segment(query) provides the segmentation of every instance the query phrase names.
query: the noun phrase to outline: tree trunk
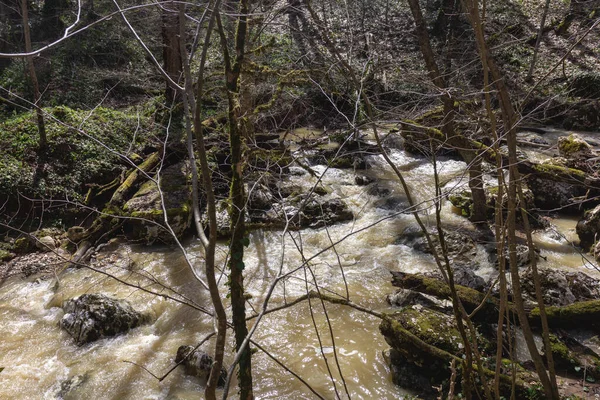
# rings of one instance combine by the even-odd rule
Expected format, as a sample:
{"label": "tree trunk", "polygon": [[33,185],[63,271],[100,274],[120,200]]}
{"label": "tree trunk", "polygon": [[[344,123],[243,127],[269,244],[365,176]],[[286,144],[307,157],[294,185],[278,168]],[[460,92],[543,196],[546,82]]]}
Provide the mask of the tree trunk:
{"label": "tree trunk", "polygon": [[[444,113],[444,120],[442,128],[445,138],[451,145],[456,147],[463,158],[470,165],[469,172],[469,185],[472,193],[473,203],[473,212],[470,218],[475,222],[481,222],[486,220],[487,216],[487,204],[483,184],[481,168],[481,159],[477,154],[477,150],[471,150],[468,141],[461,138],[456,132],[454,128],[454,118],[455,112],[454,101],[448,93],[447,89],[447,85],[437,65],[426,26],[418,0],[409,0],[409,3],[416,27],[416,32],[422,54],[432,82],[441,90]],[[453,8],[453,2],[449,5]]]}
{"label": "tree trunk", "polygon": [[[240,0],[235,38],[235,57],[232,64],[229,54],[226,34],[219,19],[217,20],[224,54],[227,97],[228,95],[228,123],[232,174],[230,190],[230,208],[229,212],[231,224],[230,255],[228,264],[230,271],[230,277],[229,281],[232,307],[232,317],[236,348],[239,351],[248,333],[245,311],[244,279],[243,272],[245,267],[244,260],[244,249],[248,242],[246,234],[245,220],[246,195],[244,190],[243,173],[244,165],[243,154],[245,143],[245,136],[243,130],[243,124],[240,120],[239,98],[240,92],[239,84],[242,67],[244,61],[247,30],[248,0]],[[238,375],[240,390],[240,399],[246,400],[253,398],[251,362],[251,352],[248,345],[243,350],[240,358]]]}
{"label": "tree trunk", "polygon": [[[34,100],[33,102],[36,110],[37,122],[39,137],[39,149],[42,154],[47,146],[47,139],[45,127],[45,123],[42,109],[41,108],[41,96],[34,63],[32,56],[27,56],[26,59],[33,88]],[[31,33],[30,34],[28,11],[27,0],[21,0],[22,17],[25,41],[26,52],[28,53],[32,52]]]}
{"label": "tree trunk", "polygon": [[[163,4],[161,19],[162,23],[161,28],[163,43],[163,54],[164,70],[175,83],[181,81],[183,71],[182,62],[182,58],[180,41],[185,38],[180,38],[179,25],[179,16],[175,2],[169,2]],[[167,82],[165,92],[165,103],[167,108],[175,108],[175,116],[181,116],[181,94]]]}
{"label": "tree trunk", "polygon": [[[516,154],[516,128],[517,120],[516,113],[512,105],[507,87],[505,86],[503,78],[487,47],[482,23],[479,13],[478,0],[462,0],[470,22],[474,30],[478,51],[483,62],[484,68],[488,68],[498,93],[506,132],[509,155],[509,176],[507,230],[510,270],[512,281],[515,306],[524,335],[528,349],[531,355],[546,396],[551,399],[558,399],[559,395],[550,352],[547,353],[549,368],[547,372],[541,356],[536,347],[528,319],[524,308],[516,255],[516,210],[517,194],[520,190],[520,176],[518,168],[518,160]],[[547,327],[546,317],[542,301],[540,306],[542,323]],[[546,348],[550,348],[547,329],[543,333]],[[536,292],[538,292],[539,280],[535,280]]]}

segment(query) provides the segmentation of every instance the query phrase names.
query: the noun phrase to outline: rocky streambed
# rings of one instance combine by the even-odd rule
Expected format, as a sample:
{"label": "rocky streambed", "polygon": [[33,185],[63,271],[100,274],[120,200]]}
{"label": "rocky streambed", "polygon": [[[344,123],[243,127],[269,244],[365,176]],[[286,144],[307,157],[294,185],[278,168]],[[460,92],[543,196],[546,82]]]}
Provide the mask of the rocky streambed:
{"label": "rocky streambed", "polygon": [[[323,397],[393,398],[415,390],[423,396],[438,396],[435,387],[447,385],[452,357],[461,357],[463,351],[431,252],[406,210],[407,200],[393,174],[368,138],[339,153],[325,146],[312,150],[301,146],[284,164],[267,164],[248,184],[249,202],[248,222],[253,226],[247,256],[247,286],[250,308],[258,309],[270,283],[282,271],[295,271],[274,290],[272,306],[282,305],[317,287],[387,315],[384,321],[337,304],[325,305],[305,302],[266,317],[257,332],[256,340],[273,356],[303,378]],[[193,398],[201,391],[212,345],[208,342],[161,382],[147,371],[159,377],[184,358],[213,330],[209,299],[182,258],[181,251],[160,241],[165,237],[148,223],[125,227],[116,236],[127,236],[89,250],[89,268],[77,268],[65,261],[84,239],[85,228],[70,228],[67,232],[43,230],[4,245],[5,253],[24,254],[3,263],[0,293],[0,354],[0,397],[93,398]],[[597,380],[598,349],[595,309],[586,309],[583,317],[563,318],[568,307],[599,300],[600,288],[593,255],[580,255],[595,244],[590,238],[600,229],[592,205],[581,221],[571,199],[583,196],[577,184],[567,183],[557,189],[548,175],[540,175],[529,185],[532,215],[540,217],[536,239],[547,305],[556,307],[553,334],[558,372],[565,376],[564,387],[572,383],[597,390],[589,380]],[[443,203],[443,223],[457,282],[464,287],[464,295],[476,304],[497,278],[493,240],[488,230],[477,228],[463,216],[469,209],[465,163],[453,158],[441,158],[437,166],[447,199]],[[389,156],[405,173],[414,196],[423,206],[420,213],[431,228],[436,220],[429,210],[434,193],[433,167],[428,159],[388,143]],[[305,398],[310,391],[260,351],[255,356],[256,392],[260,398]],[[560,168],[584,168],[591,177],[594,172],[595,147],[580,144],[580,138],[552,133],[543,138],[551,148],[559,135],[568,138],[554,151],[560,160],[535,148],[521,147],[529,159],[536,157]],[[157,190],[144,184],[122,205],[127,212],[155,216]],[[188,192],[172,189],[169,210],[177,232],[186,232],[191,222]],[[497,319],[492,301],[490,307],[478,313],[477,325],[488,349],[495,349],[494,324]],[[534,378],[517,329],[513,332],[525,391]],[[190,238],[182,243],[199,275],[203,269],[201,244]],[[444,351],[442,358],[416,351],[415,343],[406,342],[403,332],[410,332],[429,345]],[[187,183],[185,162],[166,169],[169,185]],[[522,276],[530,300],[532,296],[526,255],[521,257]],[[569,200],[561,214],[548,208],[560,203],[551,195]],[[221,234],[227,236],[227,214],[220,208]],[[492,183],[485,187],[490,203],[496,202]],[[227,255],[225,243],[219,247],[218,260],[223,263]],[[580,236],[585,249],[571,246]],[[298,269],[307,259],[310,270]],[[528,254],[523,244],[519,252]],[[222,276],[222,292],[227,290]]]}

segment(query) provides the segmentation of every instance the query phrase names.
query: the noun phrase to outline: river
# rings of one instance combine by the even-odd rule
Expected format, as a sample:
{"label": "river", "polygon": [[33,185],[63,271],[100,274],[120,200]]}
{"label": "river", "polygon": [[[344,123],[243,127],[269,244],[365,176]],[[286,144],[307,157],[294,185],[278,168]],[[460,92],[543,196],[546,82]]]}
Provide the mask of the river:
{"label": "river", "polygon": [[[0,289],[0,368],[0,399],[60,399],[61,384],[74,377],[80,377],[80,383],[64,399],[196,399],[202,396],[203,387],[197,379],[185,376],[180,368],[160,382],[144,369],[160,377],[171,367],[178,347],[184,344],[194,345],[213,329],[212,319],[193,309],[121,284],[112,279],[85,269],[70,269],[60,275],[60,280],[12,277]],[[323,292],[345,295],[347,290],[353,302],[378,311],[390,310],[384,296],[392,291],[389,270],[420,272],[435,268],[432,257],[395,242],[404,229],[415,224],[412,216],[396,212],[406,203],[399,184],[381,156],[375,155],[367,159],[372,168],[358,173],[377,179],[369,186],[355,185],[355,171],[314,166],[330,196],[341,197],[355,214],[355,220],[318,229],[309,229],[285,234],[281,231],[252,231],[246,257],[246,283],[252,307],[258,311],[269,286],[281,267],[285,271],[295,270],[307,258],[311,269],[300,269],[276,287],[271,300],[271,306],[281,305],[313,289],[315,279]],[[379,320],[344,306],[325,304],[335,343],[334,348],[321,302],[311,301],[312,317],[307,301],[266,316],[259,326],[255,338],[267,351],[304,379],[324,398],[347,397],[344,382],[351,399],[401,398],[408,393],[393,384],[382,353],[388,347],[378,329]],[[78,295],[99,292],[126,299],[138,310],[153,314],[154,322],[122,335],[79,347],[57,324],[62,316],[61,302]],[[134,284],[147,285],[146,274],[207,307],[210,302],[206,292],[199,288],[180,251],[171,247],[121,244],[97,254],[95,263],[110,265],[108,271]],[[311,399],[315,396],[301,383],[259,350],[253,357],[254,389],[258,399]],[[584,267],[585,261],[568,243],[576,238],[574,231],[576,220],[565,218],[552,221],[561,235],[545,232],[534,236],[543,253],[542,267],[584,268],[587,273],[597,276],[596,271]],[[406,167],[406,177],[416,199],[422,203],[422,213],[426,221],[433,223],[434,215],[429,208],[433,192],[433,166],[426,160],[392,148],[389,153],[397,165]],[[463,162],[447,159],[439,159],[440,180],[466,184]],[[467,220],[454,212],[446,200],[443,207],[443,222],[454,229],[474,229]],[[185,248],[197,269],[202,271],[202,249],[197,239],[185,243]],[[485,278],[495,273],[482,248],[476,258],[480,266],[477,272]],[[317,179],[307,174],[290,178],[307,189]],[[226,247],[223,243],[217,251],[220,263],[226,258]],[[229,334],[226,362],[231,362],[233,343]],[[337,373],[336,356],[345,381]],[[222,294],[226,292],[224,277],[220,281]],[[236,388],[231,388],[230,397],[236,398]],[[201,347],[210,352],[212,342]],[[341,240],[332,249],[322,250]],[[158,291],[159,286],[147,286]]]}

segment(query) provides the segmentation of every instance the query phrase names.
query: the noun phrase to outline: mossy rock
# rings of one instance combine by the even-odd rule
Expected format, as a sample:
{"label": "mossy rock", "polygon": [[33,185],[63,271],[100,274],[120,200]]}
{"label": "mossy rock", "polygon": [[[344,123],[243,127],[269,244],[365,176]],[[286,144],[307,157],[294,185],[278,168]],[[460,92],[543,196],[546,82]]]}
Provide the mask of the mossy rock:
{"label": "mossy rock", "polygon": [[393,318],[401,324],[404,328],[418,337],[425,342],[436,347],[455,355],[461,354],[463,347],[460,334],[457,329],[453,317],[442,313],[425,308],[419,305],[412,305],[393,315]]}
{"label": "mossy rock", "polygon": [[181,238],[190,227],[193,212],[191,202],[191,188],[188,181],[189,177],[189,167],[187,163],[179,163],[166,168],[162,173],[160,178],[161,192],[155,182],[150,180],[143,184],[130,200],[125,203],[121,215],[132,217],[128,225],[129,229],[125,231],[135,240],[143,240],[148,243],[152,243],[157,240],[165,242],[172,242],[174,238],[164,224],[163,200],[167,215],[167,219],[176,237]]}
{"label": "mossy rock", "polygon": [[0,262],[4,262],[9,261],[15,257],[15,254],[11,252],[6,250],[0,249]]}
{"label": "mossy rock", "polygon": [[17,239],[16,239],[14,243],[14,250],[16,253],[23,254],[27,253],[33,250],[35,248],[34,247],[31,241],[28,237],[21,237]]}
{"label": "mossy rock", "polygon": [[563,136],[558,138],[558,149],[561,156],[570,159],[586,159],[595,156],[592,146],[579,136],[580,135],[572,134],[568,136]]}

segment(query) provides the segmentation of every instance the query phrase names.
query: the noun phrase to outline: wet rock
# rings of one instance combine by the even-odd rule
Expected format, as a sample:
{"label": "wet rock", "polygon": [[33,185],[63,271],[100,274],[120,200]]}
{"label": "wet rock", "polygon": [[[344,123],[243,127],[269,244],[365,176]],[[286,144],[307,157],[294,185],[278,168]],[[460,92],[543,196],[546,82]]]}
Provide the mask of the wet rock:
{"label": "wet rock", "polygon": [[483,291],[486,286],[486,281],[481,277],[477,275],[471,267],[464,265],[457,265],[453,267],[454,277],[454,281],[456,284],[474,289],[478,291]]}
{"label": "wet rock", "polygon": [[429,308],[435,309],[439,311],[444,311],[451,310],[452,304],[447,300],[441,300],[435,297],[412,290],[408,289],[399,289],[395,292],[387,295],[386,299],[389,304],[396,307],[405,307],[413,305],[418,305]]}
{"label": "wet rock", "polygon": [[[451,265],[455,266],[459,264],[468,265],[472,264],[474,258],[477,254],[477,248],[473,239],[467,235],[457,231],[451,232],[444,229],[446,246]],[[395,244],[402,244],[428,254],[433,254],[422,231],[417,227],[408,227],[395,242]],[[430,236],[437,252],[441,255],[441,246],[439,242],[439,236],[434,232],[430,232]]]}
{"label": "wet rock", "polygon": [[355,177],[355,181],[356,185],[361,186],[365,186],[373,182],[374,182],[374,178],[369,177],[364,175],[356,175]]}
{"label": "wet rock", "polygon": [[84,384],[89,378],[88,374],[82,374],[73,376],[66,380],[60,383],[60,387],[56,395],[56,399],[73,399],[78,398],[74,392]]}
{"label": "wet rock", "polygon": [[[191,346],[183,345],[178,348],[175,361],[184,365],[186,374],[197,377],[204,381],[208,380],[212,366],[214,361],[212,357],[206,353],[200,350],[196,350],[193,354],[189,354],[195,349]],[[227,376],[227,370],[222,367],[218,382],[218,386],[222,386],[225,384]]]}
{"label": "wet rock", "polygon": [[84,294],[84,295],[68,300],[63,307],[65,314],[60,322],[60,326],[68,332],[75,340],[78,345],[82,345],[99,339],[124,333],[140,325],[149,321],[149,316],[137,312],[127,301],[111,298],[102,294]]}
{"label": "wet rock", "polygon": [[[582,272],[567,272],[555,269],[540,269],[539,272],[540,281],[544,303],[549,306],[564,306],[569,305],[575,302],[600,299],[600,281],[593,278]],[[528,270],[522,276],[522,286],[524,291],[530,298],[535,299],[535,290],[532,271]]]}
{"label": "wet rock", "polygon": [[586,211],[582,219],[577,223],[576,228],[577,235],[579,236],[580,241],[580,245],[585,249],[589,249],[597,240],[600,236],[598,235],[600,231],[600,204],[593,209]]}
{"label": "wet rock", "polygon": [[[580,186],[558,181],[543,179],[533,174],[525,177],[525,182],[533,194],[533,200],[536,208],[543,210],[550,210],[573,213],[580,213],[579,204],[573,201],[574,198],[585,195],[586,189]],[[568,167],[568,161],[563,158],[552,158],[539,165],[542,169],[546,164],[550,167],[558,166],[563,167]]]}
{"label": "wet rock", "polygon": [[191,191],[188,184],[189,168],[187,163],[183,162],[168,167],[162,172],[160,181],[161,189],[160,192],[154,182],[149,181],[142,185],[136,194],[124,205],[123,210],[130,216],[135,218],[128,223],[133,227],[129,233],[133,239],[145,241],[150,244],[158,240],[169,243],[174,239],[169,231],[163,227],[164,223],[164,217],[161,201],[164,197],[164,204],[167,214],[169,224],[177,237],[181,238],[192,222]]}
{"label": "wet rock", "polygon": [[309,200],[301,211],[300,226],[319,227],[345,221],[352,220],[354,217],[347,205],[340,198],[334,198],[327,200],[315,199]]}
{"label": "wet rock", "polygon": [[246,193],[248,193],[248,207],[250,211],[255,210],[264,210],[269,209],[272,205],[274,198],[267,186],[260,184],[248,184],[246,189]]}
{"label": "wet rock", "polygon": [[407,361],[399,352],[392,348],[384,351],[383,356],[384,360],[389,366],[391,371],[393,383],[403,388],[415,390],[418,394],[420,399],[437,399],[438,391],[434,389],[429,378],[423,374],[423,368]]}

